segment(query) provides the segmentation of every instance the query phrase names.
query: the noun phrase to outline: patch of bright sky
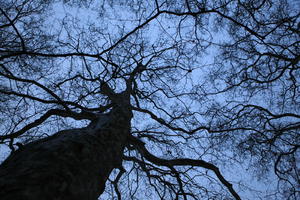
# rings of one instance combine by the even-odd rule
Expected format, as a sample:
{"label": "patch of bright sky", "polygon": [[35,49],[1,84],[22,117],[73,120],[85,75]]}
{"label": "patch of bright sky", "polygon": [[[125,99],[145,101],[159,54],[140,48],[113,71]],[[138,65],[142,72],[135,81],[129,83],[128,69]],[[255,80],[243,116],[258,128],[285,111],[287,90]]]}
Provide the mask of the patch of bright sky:
{"label": "patch of bright sky", "polygon": [[[119,28],[121,26],[125,30],[121,34],[125,34],[133,29],[140,21],[135,20],[135,15],[128,11],[124,11],[120,12],[123,6],[114,5],[113,9],[109,12],[106,12],[106,16],[108,20],[104,22],[100,22],[98,18],[94,17],[99,14],[96,10],[92,10],[84,7],[79,8],[71,7],[67,7],[62,4],[57,3],[55,6],[55,18],[57,19],[52,22],[53,28],[59,27],[59,23],[62,22],[65,16],[68,15],[73,17],[77,20],[80,20],[84,25],[84,22],[95,23],[101,23],[108,31],[112,35],[116,35],[120,34]],[[155,43],[160,38],[159,31],[163,30],[167,37],[174,37],[174,40],[178,40],[178,36],[176,36],[176,31],[177,31],[175,26],[171,27],[170,22],[165,21],[158,18],[157,20],[150,24],[149,31],[149,38],[152,43]],[[213,67],[213,56],[217,50],[211,47],[208,52],[199,58],[200,62],[199,63],[199,68],[195,69],[191,76],[194,81],[200,83],[209,72],[210,67]],[[238,167],[234,168],[229,172],[230,168],[227,167],[225,173],[229,177],[231,181],[239,182],[240,180],[244,180],[245,183],[249,182],[255,189],[259,188],[263,188],[267,190],[271,189],[272,191],[274,185],[270,184],[266,186],[264,183],[253,180],[248,174],[247,170],[242,170]],[[158,156],[169,158],[161,149],[158,149],[153,151],[157,153]],[[219,33],[214,36],[214,41],[218,41],[225,36],[221,33]],[[1,145],[1,151],[5,152],[9,149],[2,149],[7,147]],[[220,95],[219,100],[220,102],[224,101],[224,96]],[[185,154],[190,157],[192,156],[188,150]],[[4,153],[1,153],[0,159],[5,158]],[[248,196],[249,195],[253,196],[247,191],[244,194]],[[182,34],[188,34],[188,32],[183,31]],[[221,88],[223,83],[219,83]],[[232,170],[237,170],[238,168],[238,173]],[[121,20],[122,25],[119,24]],[[53,20],[50,17],[49,20]],[[184,145],[180,146],[184,148]],[[235,173],[235,176],[231,175]],[[237,177],[236,174],[240,174]],[[272,176],[269,177],[272,179]],[[189,26],[193,24],[187,25]]]}

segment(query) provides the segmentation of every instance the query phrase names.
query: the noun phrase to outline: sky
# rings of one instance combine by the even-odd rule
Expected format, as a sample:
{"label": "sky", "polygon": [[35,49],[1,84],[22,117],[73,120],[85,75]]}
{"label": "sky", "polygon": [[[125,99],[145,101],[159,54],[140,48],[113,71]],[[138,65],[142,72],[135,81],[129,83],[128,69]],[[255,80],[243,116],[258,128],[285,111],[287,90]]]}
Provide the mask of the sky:
{"label": "sky", "polygon": [[[123,24],[125,27],[125,34],[134,28],[138,21],[131,20],[134,15],[130,11],[122,10],[122,6],[114,5],[113,7],[113,11],[107,13],[103,13],[108,20],[99,22],[96,17],[99,12],[84,8],[73,8],[60,4],[56,4],[53,11],[53,17],[56,19],[49,18],[52,24],[51,28],[49,30],[57,28],[59,23],[61,23],[64,19],[65,14],[68,13],[69,19],[73,18],[79,21],[83,28],[86,22],[95,22],[98,26],[100,24],[112,33],[119,34],[117,27],[119,26],[118,17],[122,19]],[[249,199],[260,199],[256,196],[267,191],[271,191],[276,188],[276,184],[274,184],[274,174],[269,174],[269,180],[262,179],[258,180],[252,176],[251,176],[253,172],[246,167],[247,163],[244,165],[233,165],[229,162],[227,166],[219,166],[227,179],[234,182],[241,182],[247,186],[243,188],[234,188],[243,196]],[[174,37],[174,40],[178,40],[179,37],[176,32],[175,28],[176,24],[171,24],[170,21],[165,21],[162,17],[150,23],[148,27],[149,31],[147,36],[151,44],[154,43],[161,39],[158,31],[165,27],[168,27],[164,34],[168,37]],[[187,81],[189,83],[195,82],[198,83],[202,81],[202,77],[205,77],[212,66],[211,63],[214,61],[212,57],[217,49],[211,48],[206,54],[199,53],[199,57],[197,61],[201,64],[201,68],[195,69],[191,76],[191,80],[182,80],[182,81],[177,84],[183,84]],[[0,145],[0,161],[4,160],[8,153],[9,149],[4,145]],[[190,152],[189,148],[185,147],[184,143],[178,146],[183,149],[183,155],[193,156],[194,152]],[[224,38],[224,34],[220,32],[213,35],[214,41],[219,41]],[[159,148],[151,150],[157,155],[163,156],[167,157]],[[221,102],[224,101],[224,96],[220,95],[217,99]],[[248,186],[252,189],[257,190],[257,193],[246,189]],[[187,26],[186,32],[181,33],[183,34],[188,34],[190,30]],[[62,32],[61,37],[66,36],[67,32]],[[106,195],[99,198],[102,199],[106,199]],[[192,106],[199,106],[196,102]],[[149,11],[145,11],[146,15],[150,12]],[[137,125],[137,127],[144,126],[143,125]],[[187,22],[191,22],[188,19]],[[148,148],[151,148],[150,144]],[[203,35],[205,35],[204,31]]]}

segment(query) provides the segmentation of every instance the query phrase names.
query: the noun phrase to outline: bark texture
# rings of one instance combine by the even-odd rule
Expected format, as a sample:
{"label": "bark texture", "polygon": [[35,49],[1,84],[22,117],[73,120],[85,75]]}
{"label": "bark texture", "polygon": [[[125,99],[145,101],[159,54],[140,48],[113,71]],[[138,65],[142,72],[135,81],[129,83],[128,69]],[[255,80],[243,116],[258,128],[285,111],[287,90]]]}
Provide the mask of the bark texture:
{"label": "bark texture", "polygon": [[81,129],[76,129],[61,131],[52,136],[26,145],[11,154],[0,166],[0,200],[62,200],[68,199],[77,200],[96,200],[104,190],[105,183],[112,170],[120,166],[122,161],[122,154],[130,129],[130,115],[122,115],[120,109],[113,109],[110,113],[102,116],[96,121],[92,122],[89,126]]}

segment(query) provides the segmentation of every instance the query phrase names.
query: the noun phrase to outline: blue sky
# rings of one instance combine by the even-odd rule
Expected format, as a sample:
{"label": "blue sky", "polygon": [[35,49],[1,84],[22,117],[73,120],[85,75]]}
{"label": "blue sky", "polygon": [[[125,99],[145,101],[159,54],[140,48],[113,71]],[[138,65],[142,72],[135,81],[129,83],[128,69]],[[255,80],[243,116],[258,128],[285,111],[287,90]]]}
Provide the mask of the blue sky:
{"label": "blue sky", "polygon": [[[185,118],[190,120],[188,124],[183,120],[175,120],[174,124],[193,129],[196,125],[192,123],[203,124],[210,123],[210,118],[205,118],[205,112],[210,106],[217,105],[221,107],[230,103],[235,106],[234,101],[243,101],[247,96],[237,94],[232,100],[226,92],[214,95],[204,95],[207,91],[214,92],[224,89],[226,80],[220,78],[211,82],[207,80],[212,70],[216,70],[218,65],[220,72],[228,67],[215,64],[221,60],[214,59],[214,55],[221,52],[217,49],[218,44],[227,40],[229,36],[224,27],[220,27],[216,33],[211,25],[205,24],[212,18],[205,18],[195,27],[195,21],[193,17],[189,16],[185,18],[173,16],[162,15],[143,27],[142,31],[138,31],[129,37],[127,45],[136,41],[140,43],[140,49],[142,53],[137,52],[134,59],[122,58],[128,53],[121,43],[112,54],[111,59],[120,64],[123,74],[133,69],[138,59],[146,63],[150,60],[149,69],[158,69],[162,66],[170,66],[176,64],[184,69],[172,74],[172,69],[163,71],[159,78],[155,79],[152,84],[143,80],[156,75],[150,71],[142,74],[138,83],[141,91],[153,92],[158,107],[162,108],[175,115],[179,115],[182,111],[195,112],[193,116]],[[84,7],[80,8],[72,7],[58,3],[54,5],[51,16],[46,19],[45,31],[52,33],[60,32],[59,38],[63,41],[74,37],[74,40],[56,51],[70,50],[72,45],[77,44],[79,51],[84,50],[88,53],[94,53],[102,50],[117,42],[121,35],[124,36],[155,12],[150,1],[130,9],[123,5],[126,1],[113,1],[112,5],[97,3],[89,8]],[[223,152],[219,152],[210,146],[210,135],[206,130],[199,131],[195,138],[181,137],[183,134],[167,129],[145,115],[135,113],[136,118],[132,122],[134,128],[141,130],[151,128],[164,134],[158,137],[172,139],[176,146],[158,145],[148,140],[146,147],[154,154],[165,158],[190,157],[207,160],[217,165],[228,180],[239,184],[242,187],[234,186],[244,199],[260,199],[259,195],[264,196],[271,193],[277,186],[274,182],[275,177],[272,172],[263,177],[254,176],[256,168],[248,169],[248,165],[251,158],[247,157],[239,162],[234,162],[235,154],[229,148]],[[54,82],[58,78],[79,73],[89,76],[89,71],[95,76],[101,77],[102,64],[96,58],[87,58],[88,67],[85,66],[83,61],[79,59],[62,59],[58,61],[60,65],[51,73],[39,80],[43,83]],[[40,129],[44,134],[50,130],[53,133],[66,126],[73,127],[79,127],[86,125],[86,121],[82,122],[67,119],[54,126],[54,122]],[[210,171],[206,177],[207,170],[192,171],[190,175],[203,174],[198,180],[208,187],[219,187],[218,183],[210,185],[212,178],[216,178]],[[177,50],[168,50],[162,54],[165,59],[152,57],[153,52],[160,51],[165,48],[171,48],[174,44],[184,46],[187,51],[181,55]],[[162,118],[170,120],[168,114],[163,110],[156,109],[154,103],[141,100],[144,107],[149,109]],[[251,97],[250,102],[263,106],[269,106],[272,99],[264,97],[263,92]],[[57,93],[62,96],[66,96],[65,91],[70,92],[66,98],[77,98],[76,92],[70,91],[74,85],[65,83],[64,88]],[[116,91],[122,91],[122,80],[110,80],[111,86],[116,86]],[[0,159],[3,160],[7,154],[8,148],[4,145],[0,145],[1,154]],[[169,98],[167,97],[185,92],[195,93],[199,95],[183,95],[179,97]],[[167,95],[158,89],[170,84]],[[101,97],[94,102],[106,102]],[[149,192],[146,185],[140,189]],[[132,55],[137,47],[133,45]],[[112,74],[113,67],[109,66],[109,70]],[[133,177],[137,174],[132,173],[128,175]],[[267,95],[279,95],[275,92]],[[96,86],[85,86],[91,89]],[[99,199],[107,199],[106,195]],[[78,82],[78,87],[83,86]],[[126,182],[126,177],[121,181]],[[179,32],[178,26],[182,26]],[[157,88],[151,88],[154,84]],[[90,40],[85,40],[88,36]]]}

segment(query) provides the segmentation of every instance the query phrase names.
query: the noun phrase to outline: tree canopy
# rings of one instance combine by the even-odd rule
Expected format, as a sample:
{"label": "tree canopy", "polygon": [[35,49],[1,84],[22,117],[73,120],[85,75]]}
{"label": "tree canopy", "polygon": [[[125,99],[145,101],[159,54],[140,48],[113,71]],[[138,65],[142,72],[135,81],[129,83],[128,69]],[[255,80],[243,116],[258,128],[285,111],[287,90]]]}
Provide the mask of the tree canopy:
{"label": "tree canopy", "polygon": [[30,0],[0,0],[0,144],[2,148],[7,147],[13,152],[30,142],[48,137],[57,132],[67,129],[85,127],[99,114],[105,114],[113,108],[113,96],[127,90],[131,101],[123,103],[133,114],[130,133],[132,137],[125,147],[122,158],[122,167],[113,171],[106,183],[106,189],[99,199],[277,199],[300,199],[300,133],[300,85],[299,48],[300,20],[299,3],[287,0],[159,0],[145,1],[105,0],[101,1],[85,0],[44,1]]}

